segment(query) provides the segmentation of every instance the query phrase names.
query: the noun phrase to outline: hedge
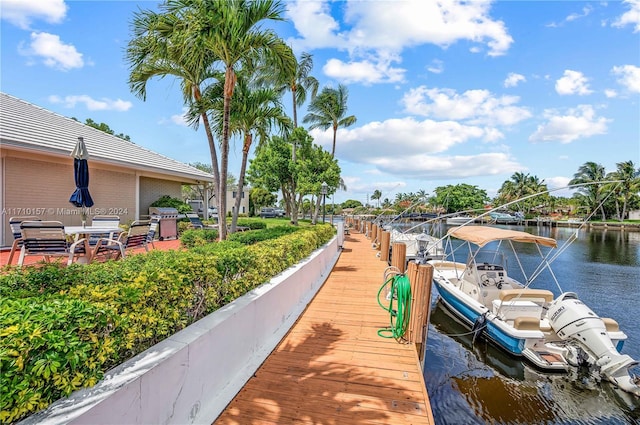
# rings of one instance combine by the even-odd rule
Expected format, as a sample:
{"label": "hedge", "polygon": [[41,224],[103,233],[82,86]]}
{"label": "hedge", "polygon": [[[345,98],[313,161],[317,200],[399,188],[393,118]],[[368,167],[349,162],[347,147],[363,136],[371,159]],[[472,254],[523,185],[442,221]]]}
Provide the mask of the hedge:
{"label": "hedge", "polygon": [[121,260],[65,267],[55,264],[20,269],[9,267],[0,275],[0,420],[4,424],[18,421],[81,388],[95,385],[108,370],[141,352],[258,286],[300,261],[331,239],[335,232],[330,225],[318,225],[313,227],[273,230],[266,239],[244,237],[218,243],[195,244],[193,249],[176,251],[152,251],[144,255],[134,255]]}

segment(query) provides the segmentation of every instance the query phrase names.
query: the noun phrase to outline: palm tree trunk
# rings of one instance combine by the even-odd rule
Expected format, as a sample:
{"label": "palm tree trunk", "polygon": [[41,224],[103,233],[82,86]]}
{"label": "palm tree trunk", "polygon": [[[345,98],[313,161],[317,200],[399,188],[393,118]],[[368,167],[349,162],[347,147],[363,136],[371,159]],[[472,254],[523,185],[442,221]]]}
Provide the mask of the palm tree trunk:
{"label": "palm tree trunk", "polygon": [[245,142],[243,146],[243,152],[240,173],[238,180],[238,188],[235,201],[235,206],[234,211],[232,217],[231,229],[231,233],[236,231],[238,217],[242,196],[243,191],[244,181],[246,170],[246,165],[250,148],[252,141],[252,136],[250,133],[245,136]]}
{"label": "palm tree trunk", "polygon": [[227,235],[226,226],[226,198],[227,192],[226,183],[228,167],[230,114],[231,100],[236,81],[236,77],[232,67],[227,67],[225,74],[223,113],[223,128],[221,152],[221,159],[220,182],[219,191],[220,195],[218,211],[224,218],[220,222],[219,228],[220,234],[220,240],[225,240]]}

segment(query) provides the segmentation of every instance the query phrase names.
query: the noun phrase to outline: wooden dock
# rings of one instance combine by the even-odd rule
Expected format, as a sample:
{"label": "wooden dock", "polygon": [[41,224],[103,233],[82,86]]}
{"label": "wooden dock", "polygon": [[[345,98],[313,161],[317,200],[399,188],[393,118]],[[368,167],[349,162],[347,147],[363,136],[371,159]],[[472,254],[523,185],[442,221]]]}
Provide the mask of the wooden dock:
{"label": "wooden dock", "polygon": [[434,422],[417,351],[413,344],[400,344],[396,340],[379,336],[377,331],[390,325],[389,313],[378,305],[377,294],[384,281],[384,271],[387,264],[376,257],[376,252],[365,235],[353,232],[345,238],[344,250],[324,285],[285,337],[214,423],[219,425],[232,424],[246,425],[287,424],[430,424]]}

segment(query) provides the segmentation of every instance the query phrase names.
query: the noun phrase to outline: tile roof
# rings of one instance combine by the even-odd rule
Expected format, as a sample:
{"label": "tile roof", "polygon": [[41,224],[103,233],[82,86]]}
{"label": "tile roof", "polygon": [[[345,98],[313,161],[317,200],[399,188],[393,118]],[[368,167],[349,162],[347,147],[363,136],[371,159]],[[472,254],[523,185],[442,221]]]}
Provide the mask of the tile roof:
{"label": "tile roof", "polygon": [[125,140],[104,132],[2,92],[0,92],[0,142],[2,146],[11,147],[63,156],[69,156],[75,145],[78,137],[82,136],[89,152],[90,159],[98,162],[117,165],[142,171],[148,171],[187,180],[213,181],[213,176],[179,161],[172,159]]}

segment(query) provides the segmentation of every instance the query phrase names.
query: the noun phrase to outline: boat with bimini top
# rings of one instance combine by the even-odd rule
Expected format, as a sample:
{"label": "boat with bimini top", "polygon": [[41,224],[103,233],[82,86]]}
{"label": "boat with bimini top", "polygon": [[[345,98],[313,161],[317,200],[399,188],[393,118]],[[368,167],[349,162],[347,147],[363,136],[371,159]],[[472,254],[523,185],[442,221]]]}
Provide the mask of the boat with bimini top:
{"label": "boat with bimini top", "polygon": [[[550,265],[560,252],[555,239],[507,229],[476,225],[451,228],[443,239],[446,258],[427,261],[434,267],[433,281],[445,306],[471,328],[474,338],[485,337],[512,355],[523,357],[542,370],[566,372],[585,367],[593,376],[609,381],[624,391],[640,396],[639,380],[631,371],[639,362],[621,352],[627,336],[613,319],[600,317],[579,299],[575,292],[563,292]],[[518,256],[518,249],[529,249],[534,246],[541,260],[529,271]],[[541,276],[552,279],[560,290],[558,295],[536,283],[542,280]],[[508,251],[515,267],[510,270],[506,257]],[[458,257],[467,257],[463,263]]]}

